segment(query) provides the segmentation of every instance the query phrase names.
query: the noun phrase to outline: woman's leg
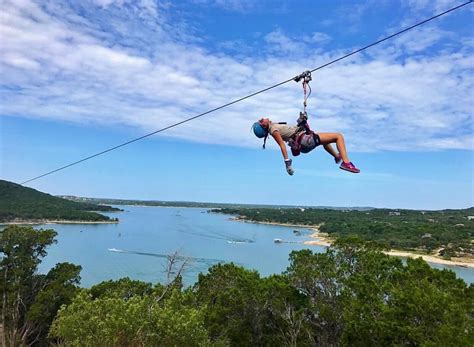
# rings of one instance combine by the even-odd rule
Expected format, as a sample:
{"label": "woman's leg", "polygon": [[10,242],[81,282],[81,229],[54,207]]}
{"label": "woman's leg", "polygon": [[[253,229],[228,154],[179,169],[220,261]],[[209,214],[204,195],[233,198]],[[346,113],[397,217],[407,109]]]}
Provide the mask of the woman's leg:
{"label": "woman's leg", "polygon": [[330,143],[326,144],[323,144],[324,149],[331,155],[336,159],[338,157],[338,153],[335,151]]}
{"label": "woman's leg", "polygon": [[344,163],[346,163],[350,162],[349,158],[348,157],[345,145],[344,136],[340,133],[318,133],[319,138],[320,136],[321,143],[327,151],[333,155],[334,157],[334,154],[330,151],[334,152],[333,147],[329,147],[332,148],[330,150],[326,148],[326,146],[330,146],[331,143],[336,143],[336,146],[341,156]]}

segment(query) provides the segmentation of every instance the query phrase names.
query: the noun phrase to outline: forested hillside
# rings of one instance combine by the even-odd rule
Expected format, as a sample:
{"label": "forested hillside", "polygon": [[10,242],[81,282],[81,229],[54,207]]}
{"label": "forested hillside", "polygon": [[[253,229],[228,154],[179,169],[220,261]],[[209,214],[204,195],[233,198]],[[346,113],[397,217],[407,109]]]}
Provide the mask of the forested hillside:
{"label": "forested hillside", "polygon": [[267,222],[306,225],[320,225],[319,230],[335,238],[355,235],[367,241],[375,241],[396,249],[423,251],[429,253],[436,251],[440,255],[448,258],[452,256],[474,256],[474,208],[467,209],[432,211],[376,209],[366,211],[350,210],[315,209],[267,209],[263,208],[257,209],[244,208],[236,209],[225,208],[213,210],[215,212],[237,215],[237,219],[259,222]]}
{"label": "forested hillside", "polygon": [[51,220],[80,221],[110,221],[112,218],[91,211],[120,211],[110,206],[99,205],[88,203],[83,203],[75,202],[60,198],[26,187],[10,182],[4,180],[0,180],[0,223],[11,222]]}

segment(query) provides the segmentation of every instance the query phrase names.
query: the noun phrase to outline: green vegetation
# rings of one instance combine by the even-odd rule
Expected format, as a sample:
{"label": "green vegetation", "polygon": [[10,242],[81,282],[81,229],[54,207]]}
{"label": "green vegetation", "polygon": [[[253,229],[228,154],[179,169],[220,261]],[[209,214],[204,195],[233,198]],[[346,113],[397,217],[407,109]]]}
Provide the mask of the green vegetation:
{"label": "green vegetation", "polygon": [[68,304],[76,294],[80,279],[79,274],[82,267],[67,263],[59,263],[45,275],[36,274],[37,268],[43,257],[47,254],[46,247],[54,243],[56,234],[55,230],[36,230],[31,227],[9,226],[0,233],[0,252],[2,256],[0,264],[0,295],[2,299],[1,324],[4,331],[1,342],[1,346],[36,345],[44,345],[47,337],[50,326],[59,308],[64,304]]}
{"label": "green vegetation", "polygon": [[337,238],[355,235],[366,241],[376,241],[390,248],[419,251],[430,253],[435,250],[446,259],[455,256],[474,256],[474,208],[459,210],[425,211],[376,209],[361,211],[357,210],[307,209],[299,209],[240,208],[236,209],[224,208],[211,211],[225,214],[238,215],[237,219],[259,222],[268,222],[303,225],[320,225],[320,231],[327,234],[331,237]]}
{"label": "green vegetation", "polygon": [[79,203],[56,197],[38,191],[34,189],[25,187],[8,181],[0,180],[0,223],[30,221],[55,220],[78,221],[108,221],[115,220],[106,216],[89,211],[120,211],[119,209],[108,206],[98,205],[90,203]]}
{"label": "green vegetation", "polygon": [[77,289],[79,267],[69,264],[59,264],[46,275],[37,275],[35,271],[45,253],[45,247],[54,242],[55,231],[49,230],[35,230],[29,227],[9,226],[0,235],[0,250],[3,254],[0,271],[2,304],[2,324],[5,329],[3,345],[38,345],[56,344],[67,346],[395,346],[469,346],[474,340],[474,286],[468,286],[451,271],[433,269],[420,259],[408,259],[406,265],[399,259],[385,255],[375,243],[367,243],[355,238],[342,239],[320,254],[305,250],[291,252],[287,270],[281,274],[263,278],[256,272],[231,264],[219,264],[210,268],[207,274],[200,274],[196,285],[183,289],[180,276],[182,267],[177,271],[170,266],[169,274],[178,273],[167,285],[146,283],[125,278],[117,281],[105,281],[89,289]]}

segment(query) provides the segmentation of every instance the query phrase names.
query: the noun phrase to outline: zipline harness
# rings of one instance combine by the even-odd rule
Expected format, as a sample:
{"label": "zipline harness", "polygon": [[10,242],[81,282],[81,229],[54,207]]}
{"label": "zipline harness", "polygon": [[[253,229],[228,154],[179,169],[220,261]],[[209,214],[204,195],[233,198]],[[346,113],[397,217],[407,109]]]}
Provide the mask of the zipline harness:
{"label": "zipline harness", "polygon": [[307,121],[308,119],[308,115],[306,110],[307,106],[307,101],[311,93],[311,88],[309,82],[312,80],[311,71],[307,70],[294,78],[294,82],[302,82],[303,92],[304,97],[303,102],[303,112],[300,112],[297,122],[298,130],[296,135],[288,143],[291,149],[293,156],[297,156],[301,153],[308,153],[319,145],[321,144],[319,136],[311,130]]}
{"label": "zipline harness", "polygon": [[312,80],[311,71],[307,70],[297,76],[293,79],[296,83],[302,81],[303,92],[304,96],[303,103],[303,112],[300,112],[297,122],[298,127],[304,128],[307,134],[311,131],[308,122],[307,124],[308,115],[306,110],[307,106],[307,101],[311,93],[311,88],[309,82]]}

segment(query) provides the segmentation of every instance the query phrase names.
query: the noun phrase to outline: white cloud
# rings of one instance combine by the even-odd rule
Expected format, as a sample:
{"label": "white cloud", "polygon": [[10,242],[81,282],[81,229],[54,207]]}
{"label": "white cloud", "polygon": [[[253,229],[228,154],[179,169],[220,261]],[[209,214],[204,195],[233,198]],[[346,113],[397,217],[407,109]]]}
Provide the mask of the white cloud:
{"label": "white cloud", "polygon": [[342,2],[342,5],[339,6],[336,11],[338,20],[335,23],[330,20],[326,21],[323,24],[324,26],[336,24],[340,24],[340,19],[342,18],[344,22],[344,30],[351,32],[359,32],[362,28],[362,23],[365,15],[370,11],[377,12],[380,8],[385,6],[389,2],[386,0],[367,0],[363,1],[350,1]]}
{"label": "white cloud", "polygon": [[423,11],[425,14],[427,9],[433,12],[433,14],[442,12],[466,2],[467,1],[453,0],[402,0],[403,4],[413,10],[419,12]]}
{"label": "white cloud", "polygon": [[112,0],[94,0],[94,3],[101,7],[107,7],[114,3],[122,3],[122,1]]}
{"label": "white cloud", "polygon": [[403,47],[406,53],[412,54],[413,53],[417,53],[425,50],[445,38],[447,38],[452,34],[448,32],[435,27],[422,27],[417,30],[416,34],[412,33],[405,35],[399,36],[395,41],[396,46]]}
{"label": "white cloud", "polygon": [[[129,5],[133,8],[135,12],[139,10],[138,12],[143,11],[144,13],[148,12],[148,14],[155,15],[157,14],[157,10],[158,8],[156,2],[153,0],[92,0],[98,6],[106,9],[111,6],[121,7],[125,5]],[[166,7],[166,3],[161,3],[164,4]]]}
{"label": "white cloud", "polygon": [[[0,61],[2,92],[1,114],[20,117],[43,118],[82,123],[119,124],[136,128],[147,133],[226,103],[289,78],[306,69],[317,66],[343,54],[335,51],[304,50],[309,45],[322,44],[331,39],[326,34],[315,32],[299,42],[278,28],[264,37],[271,52],[305,52],[305,54],[278,54],[236,57],[220,53],[213,53],[183,38],[190,37],[175,30],[171,33],[167,21],[146,19],[146,25],[159,34],[141,44],[140,49],[119,44],[99,27],[85,21],[65,21],[59,12],[54,16],[33,2],[5,2],[0,23]],[[426,48],[446,38],[451,39],[451,33],[432,27],[412,33],[372,52],[370,58],[359,55],[319,71],[313,75],[313,94],[308,104],[313,128],[326,132],[339,131],[345,133],[350,151],[399,150],[426,150],[456,148],[473,149],[473,135],[465,130],[473,127],[472,110],[472,91],[474,87],[472,45],[458,51],[453,49],[441,51],[435,55],[421,55],[420,46],[411,46],[415,41]],[[301,86],[292,82],[161,134],[193,141],[259,148],[261,142],[249,133],[250,124],[256,119],[266,115],[275,120],[293,122],[301,108],[302,100]],[[148,11],[160,11],[147,2],[142,1],[140,6]],[[411,58],[399,59],[406,52],[416,54]],[[117,21],[109,25],[128,25]]]}
{"label": "white cloud", "polygon": [[320,32],[314,32],[310,34],[306,34],[299,37],[294,37],[287,35],[282,29],[278,28],[263,36],[266,44],[265,48],[273,55],[283,55],[292,57],[299,56],[306,56],[308,51],[320,51],[320,46],[321,46],[331,41],[331,38],[328,34]]}
{"label": "white cloud", "polygon": [[252,10],[257,6],[258,2],[254,0],[193,0],[196,4],[216,6],[229,11],[233,11],[237,12],[246,13]]}
{"label": "white cloud", "polygon": [[33,60],[29,59],[26,57],[20,55],[13,52],[9,52],[11,53],[6,53],[1,59],[7,64],[16,67],[26,69],[31,69],[35,70],[39,69],[40,65],[40,64]]}
{"label": "white cloud", "polygon": [[301,41],[288,37],[281,29],[277,29],[265,35],[264,40],[269,46],[273,52],[277,52],[283,54],[294,54],[301,51],[305,49],[304,45]]}
{"label": "white cloud", "polygon": [[319,44],[323,44],[328,42],[331,41],[331,37],[327,34],[322,32],[315,32],[307,38],[304,39],[306,42]]}

